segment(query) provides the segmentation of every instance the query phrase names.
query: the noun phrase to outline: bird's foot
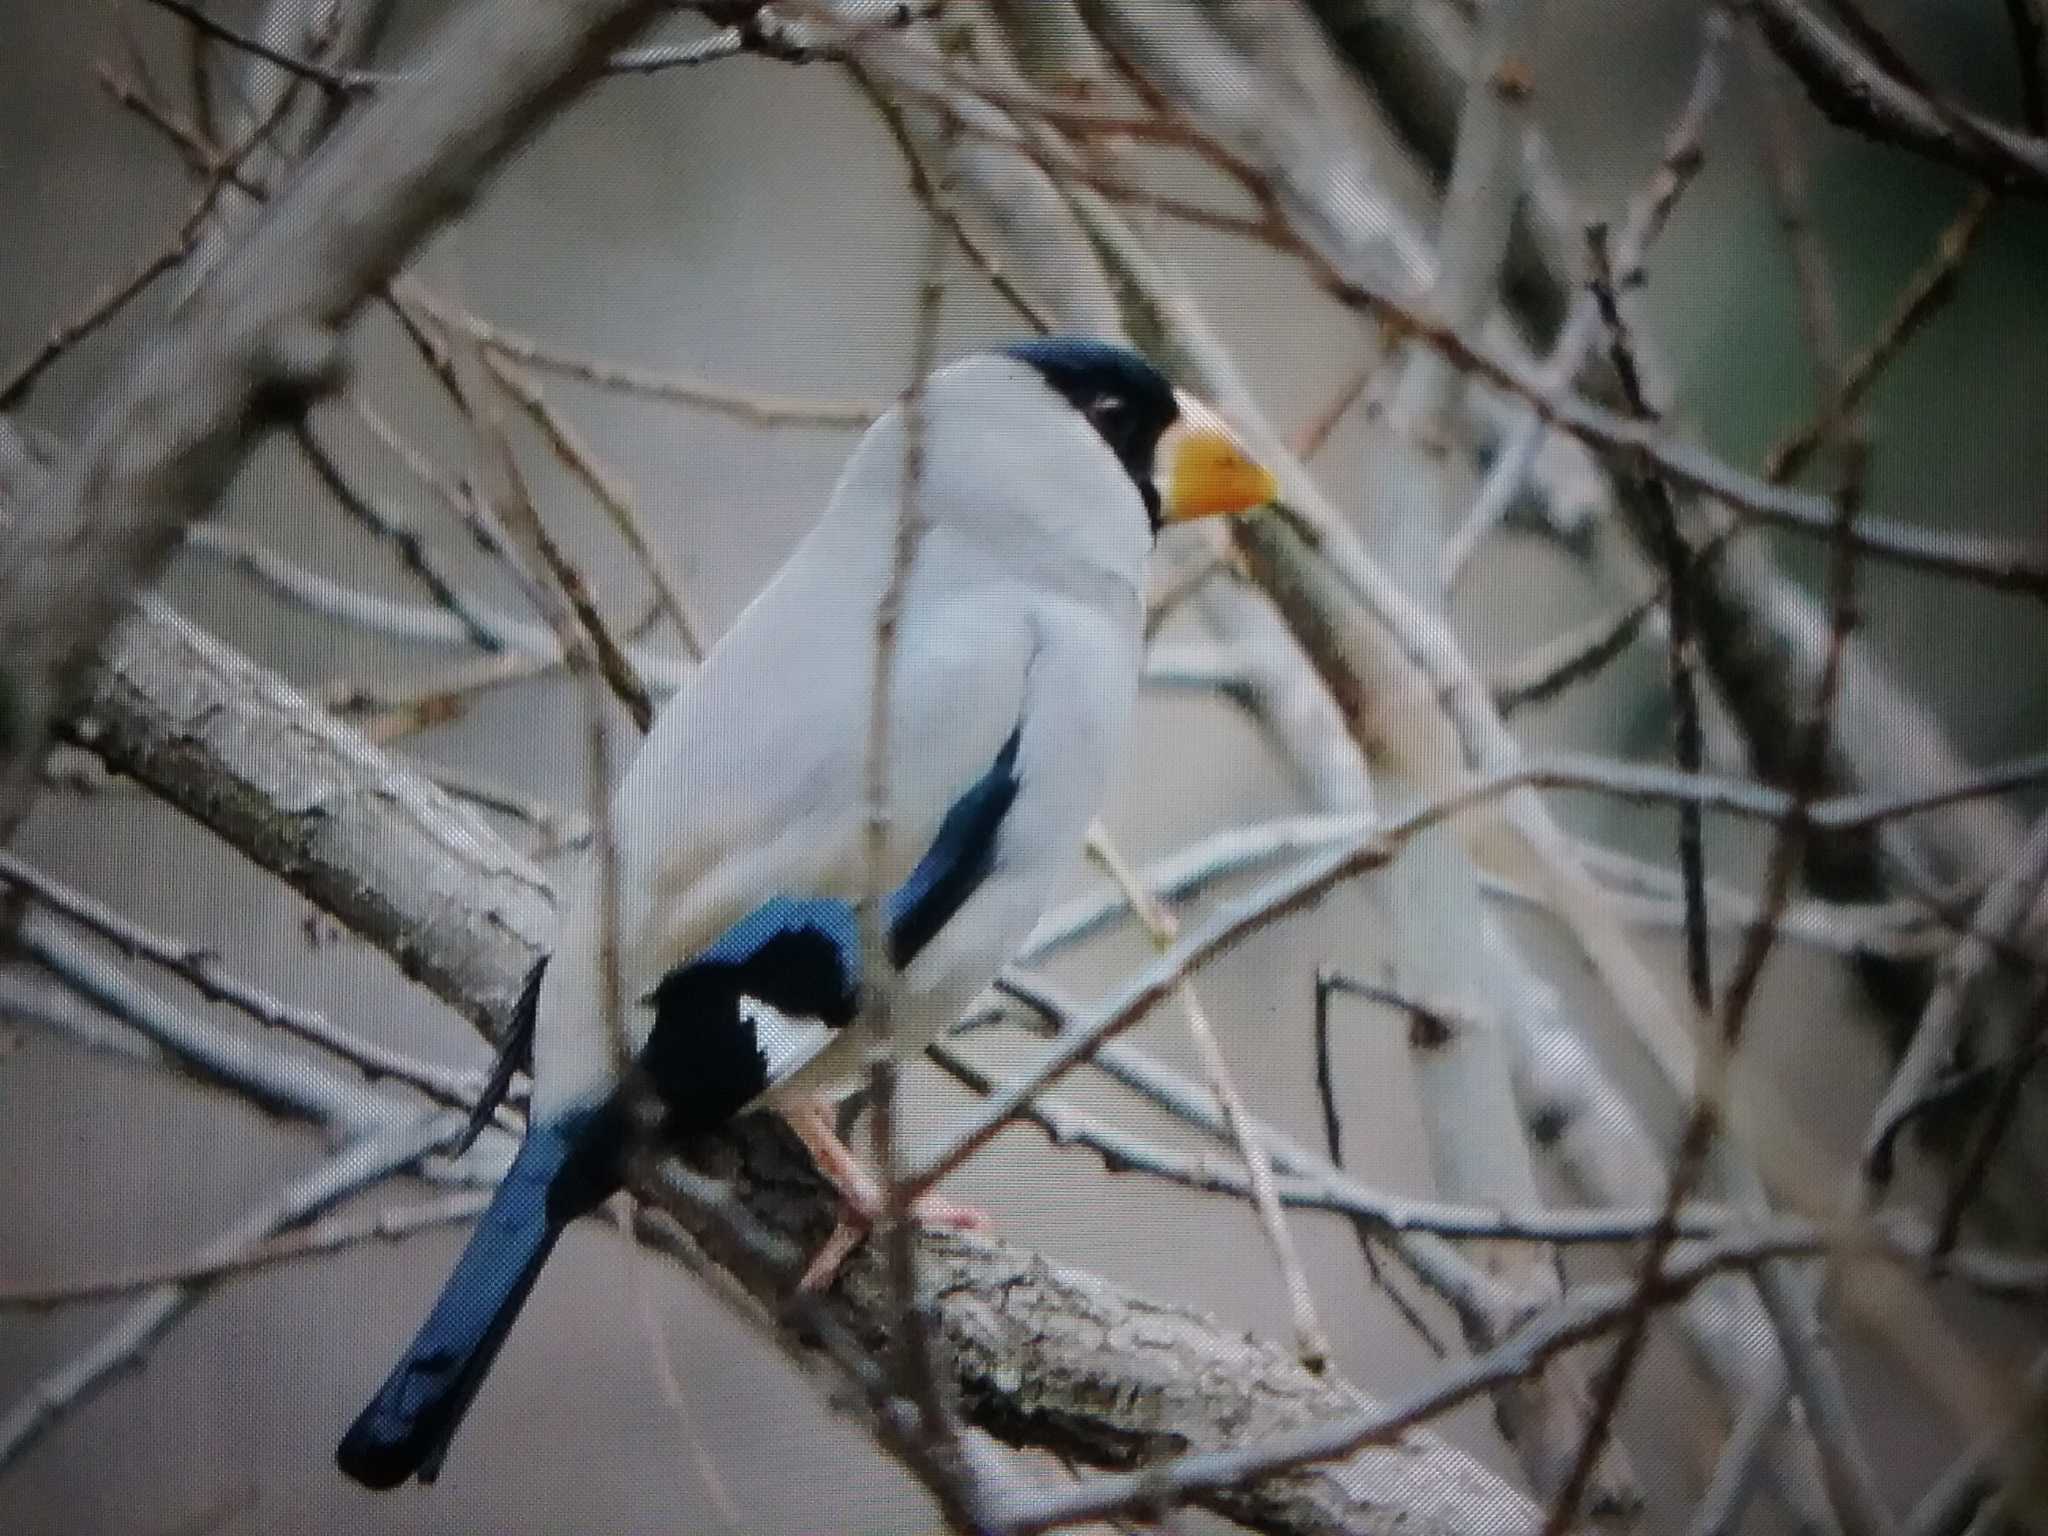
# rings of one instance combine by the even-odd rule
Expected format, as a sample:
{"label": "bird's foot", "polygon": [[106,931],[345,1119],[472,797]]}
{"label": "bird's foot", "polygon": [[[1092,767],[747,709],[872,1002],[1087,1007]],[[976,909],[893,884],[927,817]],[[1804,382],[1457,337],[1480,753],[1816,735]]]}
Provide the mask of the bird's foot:
{"label": "bird's foot", "polygon": [[[842,1205],[837,1225],[815,1255],[798,1284],[799,1293],[814,1294],[828,1289],[843,1264],[881,1221],[883,1209],[862,1210],[847,1200]],[[981,1208],[959,1204],[929,1192],[912,1202],[906,1214],[915,1224],[932,1229],[981,1233],[993,1230],[990,1216]]]}
{"label": "bird's foot", "polygon": [[[839,1194],[841,1202],[838,1222],[807,1268],[798,1285],[799,1293],[815,1294],[828,1288],[846,1260],[882,1221],[889,1206],[885,1192],[868,1167],[837,1135],[828,1107],[814,1099],[802,1099],[784,1106],[781,1113],[811,1154],[815,1166]],[[978,1208],[954,1203],[929,1190],[912,1201],[906,1214],[919,1225],[940,1230],[986,1232],[993,1228],[988,1214]]]}

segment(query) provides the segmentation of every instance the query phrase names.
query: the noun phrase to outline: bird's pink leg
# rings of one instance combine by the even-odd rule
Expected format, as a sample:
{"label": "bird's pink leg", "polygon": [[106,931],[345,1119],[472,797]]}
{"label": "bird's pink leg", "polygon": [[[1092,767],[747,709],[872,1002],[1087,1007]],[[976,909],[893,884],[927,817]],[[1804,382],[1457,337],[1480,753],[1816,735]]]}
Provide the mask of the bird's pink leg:
{"label": "bird's pink leg", "polygon": [[[779,1105],[782,1116],[809,1151],[817,1170],[841,1196],[841,1209],[837,1226],[812,1260],[797,1288],[811,1294],[827,1289],[844,1262],[886,1214],[886,1191],[869,1168],[837,1135],[829,1107],[820,1099],[803,1095]],[[975,1207],[959,1205],[928,1191],[911,1203],[909,1214],[918,1224],[948,1230],[986,1232],[992,1225],[986,1213]]]}

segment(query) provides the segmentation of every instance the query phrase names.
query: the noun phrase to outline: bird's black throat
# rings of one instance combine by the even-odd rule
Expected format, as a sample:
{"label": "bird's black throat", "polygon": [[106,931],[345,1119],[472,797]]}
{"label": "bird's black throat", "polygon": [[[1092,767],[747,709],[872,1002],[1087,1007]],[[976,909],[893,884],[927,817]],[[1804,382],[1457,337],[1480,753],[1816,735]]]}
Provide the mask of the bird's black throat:
{"label": "bird's black throat", "polygon": [[1095,339],[1070,336],[1050,336],[1017,343],[1003,350],[1005,354],[1031,366],[1045,381],[1087,419],[1122,464],[1142,498],[1154,535],[1162,525],[1161,498],[1154,482],[1155,455],[1160,439],[1179,414],[1171,384],[1154,366],[1129,348]]}

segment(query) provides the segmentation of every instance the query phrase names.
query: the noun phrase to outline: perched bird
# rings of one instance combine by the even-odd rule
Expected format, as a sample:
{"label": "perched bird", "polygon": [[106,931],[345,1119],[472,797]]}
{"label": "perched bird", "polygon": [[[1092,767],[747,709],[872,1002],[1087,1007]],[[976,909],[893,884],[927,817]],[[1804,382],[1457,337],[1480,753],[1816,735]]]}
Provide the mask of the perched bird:
{"label": "perched bird", "polygon": [[[886,941],[902,977],[893,1010],[897,1044],[918,1051],[951,1025],[1025,941],[1078,852],[1103,795],[1140,676],[1147,556],[1163,523],[1262,506],[1275,484],[1211,411],[1182,395],[1135,352],[1097,341],[1051,337],[964,359],[933,374],[922,395],[922,476],[914,485],[925,528],[905,581],[888,688],[887,831],[879,886]],[[870,887],[868,776],[878,608],[894,574],[909,432],[901,407],[881,416],[854,451],[820,521],[660,715],[614,798],[616,962],[626,1041],[672,1135],[702,1132],[756,1106],[783,1112],[842,1196],[854,1230],[880,1215],[877,1184],[836,1136],[819,1092],[861,1063],[859,899]],[[533,975],[493,1080],[498,1094],[530,1045],[533,1086],[525,1141],[417,1337],[338,1447],[339,1468],[370,1488],[434,1479],[459,1424],[564,1227],[618,1190],[629,1115],[601,996],[602,905],[593,867],[570,890],[556,948]],[[918,1219],[964,1226],[974,1215],[927,1198]]]}

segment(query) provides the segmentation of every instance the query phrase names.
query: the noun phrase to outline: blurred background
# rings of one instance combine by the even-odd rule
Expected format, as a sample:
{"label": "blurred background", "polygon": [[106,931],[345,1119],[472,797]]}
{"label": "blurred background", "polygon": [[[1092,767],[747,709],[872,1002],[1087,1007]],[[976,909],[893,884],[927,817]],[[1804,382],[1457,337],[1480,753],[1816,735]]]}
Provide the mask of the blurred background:
{"label": "blurred background", "polygon": [[[332,1442],[413,1326],[462,1241],[448,1228],[230,1281],[0,1472],[0,1529],[25,1532],[719,1530],[786,1533],[935,1529],[925,1496],[697,1285],[590,1222],[567,1239],[435,1488],[372,1500],[333,1473]],[[507,166],[472,212],[420,255],[416,274],[493,323],[567,350],[781,396],[884,401],[906,385],[925,220],[884,122],[838,67],[742,58],[597,86]],[[124,1270],[188,1254],[329,1150],[302,1128],[28,1017],[0,1022],[0,1287]],[[195,184],[165,134],[113,100],[105,79],[145,80],[182,104],[188,49],[180,22],[137,0],[0,1],[0,362],[30,355],[57,324],[160,248],[189,212]],[[2018,195],[1995,206],[1951,296],[1870,394],[1870,514],[1948,531],[2039,538],[2048,476],[2048,216]],[[210,948],[276,994],[451,1067],[481,1065],[485,1047],[465,1023],[197,827],[127,787],[45,792],[19,851],[152,929]],[[1704,141],[1705,165],[1654,251],[1629,313],[1670,364],[1674,419],[1728,463],[1750,468],[1817,404],[1787,246],[1771,207],[1756,77],[1739,47]],[[848,430],[762,426],[549,376],[546,393],[633,497],[709,639],[729,623],[814,519],[854,438]],[[953,1182],[1018,1243],[1281,1340],[1289,1313],[1248,1207],[1124,1176],[1015,1127]],[[1700,56],[1699,8],[1680,0],[1551,0],[1528,62],[1531,111],[1580,210],[1616,221],[1651,174]],[[1883,1010],[1840,957],[1791,943],[1769,967],[1740,1068],[1793,1123],[1744,1122],[1773,1195],[1789,1210],[1827,1214],[1891,1065]],[[1885,1331],[1882,1308],[1848,1315],[1835,1336],[1885,1491],[1901,1510],[1966,1446],[2012,1413],[2042,1330],[2039,1304],[1995,1303],[1948,1284],[1922,1297],[1943,1331]],[[2048,628],[2037,600],[1864,561],[1860,636],[1976,765],[2037,751],[2048,734]],[[1270,424],[1292,434],[1322,414],[1380,345],[1287,255],[1154,218],[1143,227],[1186,275]],[[1258,722],[1214,692],[1164,682],[1148,691],[1106,823],[1133,859],[1153,859],[1216,829],[1313,808]],[[1259,1114],[1320,1146],[1311,1019],[1318,965],[1376,973],[1382,908],[1349,890],[1205,970],[1202,991],[1243,1095]],[[1848,344],[1869,339],[1971,194],[1966,177],[1825,126],[1782,74]],[[190,618],[322,698],[419,687],[475,654],[393,641],[289,603],[213,550],[182,553],[161,588]],[[479,692],[458,718],[392,742],[393,752],[576,816],[583,806],[574,690],[555,676]],[[1494,668],[1616,606],[1593,561],[1522,519],[1483,544],[1450,609],[1474,664]],[[406,570],[343,516],[287,441],[257,451],[218,513],[222,527],[361,593],[419,602]],[[1339,1001],[1332,1042],[1349,1169],[1374,1187],[1428,1195],[1433,1175],[1399,1016]],[[1681,1344],[1660,1333],[1623,1407],[1619,1430],[1647,1498],[1643,1529],[1679,1531],[1714,1468],[1728,1418]],[[1367,1276],[1341,1223],[1305,1213],[1292,1222],[1341,1376],[1387,1397],[1434,1360]],[[1931,82],[1989,115],[2017,121],[2021,92],[2004,7],[1992,0],[1868,0],[1865,8]],[[1653,641],[1512,725],[1526,746],[1668,762],[1671,727],[1662,654]],[[387,315],[370,311],[350,335],[358,389],[453,476],[474,453],[444,397]],[[647,606],[647,582],[571,472],[523,427],[514,433],[543,514],[623,623]],[[359,483],[407,509],[456,583],[515,613],[519,594],[446,511],[358,424],[328,438]],[[175,273],[56,363],[13,408],[26,423],[73,437],[110,363],[165,312]],[[0,1413],[95,1344],[128,1302],[0,1313]],[[1388,518],[1370,410],[1352,410],[1312,460],[1318,484],[1371,543]],[[1673,813],[1559,795],[1554,813],[1580,837],[1671,867]],[[1598,1039],[1616,1029],[1553,920],[1509,903],[1494,910]],[[956,254],[948,263],[940,355],[1013,338],[1019,320]],[[1063,952],[1048,968],[1072,994],[1096,995],[1150,951],[1129,926]],[[1471,1406],[1438,1427],[1507,1478],[1523,1480],[1487,1409]],[[1714,873],[1754,888],[1767,831],[1713,822]],[[934,1137],[972,1101],[933,1071],[912,1074],[918,1130]],[[449,6],[402,3],[376,59],[403,61]],[[1684,995],[1678,935],[1645,926],[1634,937],[1673,999]],[[1167,1061],[1200,1072],[1178,1016],[1163,1008],[1138,1037]],[[1820,543],[1763,535],[1788,575],[1817,590]],[[1176,1131],[1093,1082],[1073,1095],[1151,1135]],[[662,1392],[636,1287],[646,1290],[688,1414]],[[993,1034],[975,1047],[992,1064],[1032,1059],[1024,1037]],[[1159,155],[1160,185],[1213,191],[1214,179]],[[274,6],[213,0],[212,15],[251,28]],[[1196,655],[1207,632],[1182,613],[1161,640]],[[1427,177],[1407,180],[1418,229],[1434,227]],[[1573,1274],[1619,1274],[1622,1260],[1575,1252]],[[1746,1528],[1798,1528],[1767,1496]],[[2008,804],[2030,821],[2043,797],[2024,788]],[[225,81],[244,64],[216,47],[211,68]],[[1580,1203],[1545,1167],[1546,1194]]]}

